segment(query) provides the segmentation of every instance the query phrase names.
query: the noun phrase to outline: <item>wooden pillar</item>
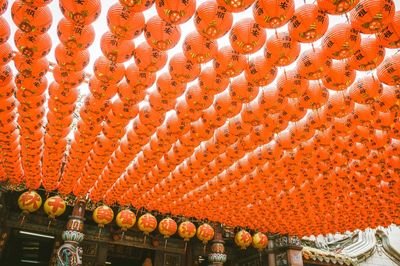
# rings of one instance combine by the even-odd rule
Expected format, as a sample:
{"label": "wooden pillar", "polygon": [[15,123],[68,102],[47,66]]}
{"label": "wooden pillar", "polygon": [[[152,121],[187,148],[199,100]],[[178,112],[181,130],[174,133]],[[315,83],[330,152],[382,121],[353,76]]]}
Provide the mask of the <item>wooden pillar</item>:
{"label": "wooden pillar", "polygon": [[274,266],[276,265],[275,250],[274,252],[275,246],[274,242],[276,238],[276,235],[268,235],[268,246],[266,251],[268,255],[268,266]]}
{"label": "wooden pillar", "polygon": [[83,231],[85,218],[84,219],[86,203],[85,200],[80,199],[76,201],[72,214],[69,218],[67,224],[67,228],[62,234],[62,238],[64,242],[58,250],[57,255],[57,266],[78,266],[82,265],[82,249],[78,244],[83,241],[84,237]]}
{"label": "wooden pillar", "polygon": [[225,263],[227,259],[227,255],[225,254],[224,239],[223,241],[222,230],[223,230],[221,225],[219,224],[215,224],[214,226],[214,230],[215,232],[214,237],[211,243],[211,253],[208,254],[208,260],[212,266],[221,266]]}
{"label": "wooden pillar", "polygon": [[295,236],[284,235],[276,238],[274,242],[275,248],[274,246],[275,254],[275,266],[303,266],[302,255],[302,251],[301,253],[302,247],[299,238]]}

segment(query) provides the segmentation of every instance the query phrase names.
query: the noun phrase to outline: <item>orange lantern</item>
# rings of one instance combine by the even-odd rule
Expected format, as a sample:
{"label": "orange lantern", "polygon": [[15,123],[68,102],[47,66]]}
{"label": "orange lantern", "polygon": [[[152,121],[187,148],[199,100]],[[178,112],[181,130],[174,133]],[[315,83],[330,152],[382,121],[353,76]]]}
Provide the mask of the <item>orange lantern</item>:
{"label": "orange lantern", "polygon": [[396,12],[391,22],[384,30],[379,33],[378,32],[378,37],[382,45],[386,47],[387,48],[400,48],[400,11],[396,11]]}
{"label": "orange lantern", "polygon": [[21,210],[25,213],[31,213],[36,211],[40,208],[42,203],[42,199],[40,195],[35,191],[27,191],[25,192],[19,196],[18,201],[18,205]]}
{"label": "orange lantern", "polygon": [[323,38],[321,43],[322,48],[325,52],[327,57],[339,60],[351,57],[360,47],[361,41],[361,36],[359,32],[353,28],[348,24],[343,23],[339,23],[330,28]]}
{"label": "orange lantern", "polygon": [[165,219],[161,220],[158,226],[159,232],[165,237],[163,238],[168,238],[177,232],[177,223],[172,219],[168,217],[169,218],[163,218]]}
{"label": "orange lantern", "polygon": [[321,79],[325,73],[326,69],[330,66],[332,61],[325,56],[324,51],[320,48],[316,48],[314,49],[310,49],[303,52],[300,57],[297,61],[297,68],[298,72],[302,77],[306,79],[313,80]]}
{"label": "orange lantern", "polygon": [[334,15],[339,15],[348,12],[356,6],[359,1],[360,0],[318,0],[317,3],[320,8],[325,11],[329,14]]}
{"label": "orange lantern", "polygon": [[193,15],[195,11],[196,7],[196,0],[157,0],[156,3],[156,9],[159,16],[164,20],[170,23],[175,24],[182,24],[189,20]]}
{"label": "orange lantern", "polygon": [[292,17],[295,10],[295,5],[294,0],[258,0],[253,7],[253,16],[257,23],[261,25],[261,27],[271,29],[280,27],[286,24],[290,19]]}
{"label": "orange lantern", "polygon": [[237,52],[241,54],[251,54],[256,52],[261,49],[265,42],[266,38],[266,34],[265,30],[261,28],[259,24],[258,24],[251,18],[245,18],[238,21],[231,29],[229,37],[230,43],[233,49]]}
{"label": "orange lantern", "polygon": [[182,45],[183,51],[187,59],[194,63],[201,64],[209,62],[211,59],[215,58],[217,51],[218,46],[217,42],[206,38],[197,32],[192,32],[187,35]]}
{"label": "orange lantern", "polygon": [[64,0],[60,0],[59,5],[62,12],[65,17],[70,20],[77,24],[82,25],[86,25],[90,24],[96,20],[100,14],[101,10],[101,0],[86,0],[76,1]]}
{"label": "orange lantern", "polygon": [[349,60],[349,64],[353,69],[361,71],[369,71],[374,69],[378,67],[384,59],[385,55],[385,49],[380,43],[378,39],[374,38],[362,38],[360,47]]}
{"label": "orange lantern", "polygon": [[300,53],[301,49],[301,44],[293,40],[291,36],[287,33],[283,32],[279,32],[268,39],[266,43],[265,52],[265,57],[269,60],[274,64],[278,66],[287,66],[294,62],[298,57]]}
{"label": "orange lantern", "polygon": [[178,228],[178,235],[184,239],[184,241],[188,241],[196,235],[196,227],[192,222],[188,221],[185,221],[181,223]]}
{"label": "orange lantern", "polygon": [[365,34],[374,34],[379,32],[386,28],[392,20],[394,16],[395,12],[395,3],[391,0],[361,0],[351,12],[350,14],[350,18],[352,26],[357,30]]}
{"label": "orange lantern", "polygon": [[399,70],[400,62],[400,54],[396,54],[391,56],[384,60],[382,64],[378,66],[377,71],[377,75],[379,80],[383,83],[390,86],[399,85],[400,85],[400,68]]}
{"label": "orange lantern", "polygon": [[267,247],[268,243],[268,237],[264,234],[260,232],[254,234],[252,238],[253,247],[254,247],[261,252],[263,250]]}
{"label": "orange lantern", "polygon": [[245,230],[242,230],[237,233],[236,234],[234,240],[237,246],[238,245],[241,249],[245,249],[251,245],[253,241],[251,234]]}
{"label": "orange lantern", "polygon": [[207,244],[207,242],[213,239],[214,235],[214,230],[209,224],[205,223],[201,225],[200,225],[197,230],[197,238],[205,244]]}
{"label": "orange lantern", "polygon": [[138,222],[138,226],[139,230],[143,232],[146,236],[147,235],[152,232],[157,228],[157,220],[152,214],[148,213],[146,213],[139,218]]}
{"label": "orange lantern", "polygon": [[145,0],[141,1],[131,0],[119,0],[120,3],[125,6],[131,11],[136,12],[141,12],[151,8],[155,1],[156,0]]}
{"label": "orange lantern", "polygon": [[230,29],[232,25],[233,21],[233,15],[224,7],[219,5],[214,1],[210,0],[201,4],[197,9],[195,13],[193,21],[198,32],[206,38],[214,40],[219,38],[225,35]]}
{"label": "orange lantern", "polygon": [[228,11],[233,12],[241,12],[245,10],[251,6],[255,0],[217,0],[217,3],[222,6],[226,8]]}
{"label": "orange lantern", "polygon": [[54,197],[50,197],[45,201],[44,206],[44,210],[49,217],[53,219],[58,216],[62,215],[65,212],[66,208],[66,204],[64,200],[59,196],[52,196]]}
{"label": "orange lantern", "polygon": [[165,51],[171,49],[176,46],[179,40],[181,35],[181,31],[179,25],[174,25],[166,22],[157,16],[154,16],[147,21],[144,31],[144,34],[146,38],[147,43],[152,47],[161,51]]}
{"label": "orange lantern", "polygon": [[322,37],[328,29],[329,23],[329,19],[328,15],[316,5],[312,4],[306,4],[296,9],[296,10],[288,25],[288,30],[293,39],[299,42],[306,43],[311,43],[316,41]]}
{"label": "orange lantern", "polygon": [[133,227],[136,221],[136,216],[132,211],[128,209],[124,209],[119,212],[116,217],[116,224],[123,230],[121,231],[126,231],[130,228]]}
{"label": "orange lantern", "polygon": [[143,14],[139,12],[132,12],[121,4],[117,3],[110,7],[107,14],[107,23],[111,33],[118,37],[126,40],[133,39],[139,36],[143,32],[145,24],[145,19]]}

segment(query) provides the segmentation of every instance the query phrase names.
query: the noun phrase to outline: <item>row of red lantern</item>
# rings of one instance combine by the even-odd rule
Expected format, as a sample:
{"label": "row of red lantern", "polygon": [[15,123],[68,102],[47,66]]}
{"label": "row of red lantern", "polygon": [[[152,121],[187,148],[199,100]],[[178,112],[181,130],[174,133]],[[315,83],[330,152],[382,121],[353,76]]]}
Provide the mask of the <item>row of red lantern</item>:
{"label": "row of red lantern", "polygon": [[44,104],[46,98],[45,94],[48,84],[47,78],[45,76],[49,67],[49,63],[46,58],[51,49],[51,38],[47,32],[51,26],[52,20],[52,16],[50,10],[45,3],[38,5],[32,5],[23,1],[15,1],[11,8],[11,15],[14,22],[18,28],[14,36],[15,45],[18,50],[14,58],[15,65],[19,73],[15,76],[15,82],[17,86],[17,97],[19,104],[18,110],[19,114],[18,123],[21,130],[20,134],[21,154],[26,186],[30,189],[37,189],[41,184],[42,175],[41,162],[41,158],[43,154],[44,130],[43,131],[45,109]]}
{"label": "row of red lantern", "polygon": [[[185,241],[188,241],[196,235],[196,227],[191,221],[184,221],[178,227],[175,221],[170,218],[164,218],[158,223],[156,218],[151,213],[147,213],[139,217],[137,224],[140,231],[147,235],[157,229],[157,225],[159,231],[165,238],[169,238],[177,232]],[[101,227],[103,227],[107,224],[111,223],[114,217],[114,213],[112,209],[105,205],[103,205],[96,208],[93,213],[93,220]],[[136,216],[130,209],[123,209],[116,215],[116,224],[124,231],[126,231],[134,226],[136,222]],[[197,237],[204,243],[206,243],[212,239],[214,235],[214,231],[212,227],[206,223],[203,223],[197,230]]]}
{"label": "row of red lantern", "polygon": [[[295,126],[290,132],[288,131],[278,134],[275,140],[285,149],[292,149],[296,145],[302,141],[306,141],[308,138],[312,137],[315,131],[316,127],[312,125],[314,120],[313,116],[308,116],[311,118],[305,123],[300,123]],[[340,93],[332,96],[330,100],[328,101],[330,105],[331,115],[337,115],[341,117],[350,113],[352,111],[352,103],[349,97]],[[358,106],[356,106],[353,120],[357,119],[361,123],[366,123],[365,115],[375,108],[366,108],[361,105]],[[393,115],[391,120],[389,116],[386,120],[386,124],[382,124],[379,120],[386,117],[381,114],[380,119],[376,118],[379,124],[374,125],[379,129],[386,128],[392,126],[395,121]],[[179,171],[173,171],[173,175],[181,173],[185,174],[185,179],[193,177],[193,173],[188,169],[187,165],[182,165],[176,169]],[[219,167],[217,163],[211,167],[223,170],[227,162],[229,163],[229,159],[236,159],[241,158],[236,156],[232,157],[229,153],[222,157],[224,158]],[[229,127],[232,136],[230,141],[235,141],[238,135],[243,134],[243,131],[233,131],[234,127]],[[343,104],[344,104],[350,107],[345,110],[343,110],[339,113],[336,112],[335,105],[343,109]],[[202,161],[190,159],[187,163],[190,161],[191,167],[194,164],[198,165]],[[251,144],[255,144],[258,145],[262,143],[255,141],[258,139],[247,139],[252,141],[249,144],[251,148],[255,148],[250,145]],[[225,146],[220,144],[226,144],[226,139],[224,143],[220,143],[218,146],[219,151],[225,151]],[[209,168],[206,171],[211,178],[215,173],[216,172]],[[269,142],[269,139],[266,137],[265,133],[270,132],[270,130],[266,130],[263,137],[263,141]],[[214,156],[212,157],[208,156],[205,162],[210,163]],[[171,191],[172,187],[163,188],[167,191]],[[224,140],[217,136],[215,140]],[[207,150],[201,151],[206,154],[209,153]],[[211,153],[215,154],[216,151],[210,150]],[[151,181],[151,176],[148,176],[148,180]],[[296,134],[292,138],[290,134]],[[171,170],[176,166],[172,165]],[[160,172],[155,175],[159,176]],[[193,184],[189,187],[193,188]],[[194,169],[198,171],[198,168]],[[243,151],[240,152],[243,154]],[[397,135],[393,135],[394,137]],[[249,127],[250,125],[246,126]]]}
{"label": "row of red lantern", "polygon": [[[178,226],[174,220],[168,217],[163,219],[157,224],[157,220],[152,214],[147,213],[138,218],[138,228],[146,235],[156,230],[158,224],[158,230],[165,238],[169,238],[177,232],[185,241],[188,241],[196,235],[198,239],[205,244],[209,241],[213,239],[214,233],[214,229],[206,223],[199,226],[196,231],[196,227],[191,221],[184,221]],[[240,230],[235,237],[235,242],[240,248],[244,249],[253,244],[254,247],[261,251],[267,247],[268,239],[266,235],[260,232],[256,233],[253,237],[245,230]],[[93,219],[100,227],[104,227],[104,225],[111,223],[114,217],[113,211],[110,207],[103,205],[96,208],[93,213]],[[116,223],[123,231],[125,231],[134,226],[136,222],[136,216],[130,209],[124,209],[117,214]]]}
{"label": "row of red lantern", "polygon": [[295,119],[298,119],[296,114]]}
{"label": "row of red lantern", "polygon": [[[85,2],[81,5],[70,3],[67,1],[60,1],[60,8],[64,16],[58,23],[57,28],[57,34],[60,42],[55,49],[55,58],[57,63],[53,68],[53,75],[54,81],[49,88],[49,111],[47,117],[48,123],[46,127],[46,132],[45,151],[43,159],[43,185],[47,191],[54,190],[59,187],[63,189],[66,184],[59,184],[60,171],[63,163],[65,161],[65,152],[68,146],[67,137],[70,132],[70,127],[73,121],[76,105],[79,95],[78,87],[84,82],[86,75],[84,71],[90,60],[89,47],[93,44],[95,37],[95,32],[91,23],[99,16],[100,6],[95,4],[91,5],[92,12],[85,12],[84,8]],[[81,17],[84,11],[85,17]]]}
{"label": "row of red lantern", "polygon": [[13,184],[18,184],[23,182],[23,173],[20,156],[21,148],[19,142],[19,131],[16,127],[17,119],[17,115],[16,108],[17,104],[14,94],[15,96],[16,87],[12,79],[12,70],[7,64],[13,59],[13,53],[11,45],[7,42],[10,36],[10,28],[7,22],[2,16],[8,7],[8,3],[6,0],[2,5],[0,12],[0,21],[1,25],[0,34],[0,90],[1,111],[0,109],[1,123],[0,140],[1,146],[2,168],[1,181],[6,181],[7,179]]}
{"label": "row of red lantern", "polygon": [[[21,194],[18,199],[18,205],[25,215],[26,214],[35,212],[42,206],[42,199],[40,195],[35,191],[31,190],[32,191],[27,191]],[[48,218],[54,219],[64,213],[66,209],[66,204],[64,200],[59,196],[53,196],[48,198],[47,198],[44,204],[44,209],[45,213],[50,217]]]}
{"label": "row of red lantern", "polygon": [[[62,174],[59,189],[61,193],[66,194],[71,192],[82,171],[85,167],[84,163],[89,156],[89,154],[98,135],[101,131],[101,123],[109,111],[110,105],[108,100],[114,96],[117,90],[116,84],[123,78],[125,69],[123,65],[115,62],[116,58],[111,62],[107,57],[111,55],[109,50],[112,40],[103,35],[101,48],[105,57],[98,57],[94,63],[94,74],[89,81],[89,86],[90,94],[85,98],[84,103],[80,111],[80,120],[78,124],[78,129],[74,135],[74,140],[71,144],[70,148],[70,152],[66,159],[67,165]],[[86,1],[80,4],[69,3],[67,2],[60,3],[61,10],[65,16],[70,18],[73,23],[88,28],[97,19],[100,14],[101,9],[101,5],[100,1]],[[83,45],[84,49],[88,48],[91,45]],[[69,16],[74,13],[76,16]],[[80,14],[85,14],[84,18]],[[79,48],[74,49],[79,51]]]}

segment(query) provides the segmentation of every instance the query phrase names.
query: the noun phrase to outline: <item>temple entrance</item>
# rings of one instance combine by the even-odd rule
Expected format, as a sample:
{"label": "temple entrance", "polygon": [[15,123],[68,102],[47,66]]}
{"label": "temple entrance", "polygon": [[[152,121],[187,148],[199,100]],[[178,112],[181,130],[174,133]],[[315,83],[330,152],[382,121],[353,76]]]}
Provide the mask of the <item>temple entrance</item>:
{"label": "temple entrance", "polygon": [[116,245],[109,245],[107,255],[106,265],[118,266],[131,265],[136,265],[141,266],[143,265],[150,266],[154,265],[154,251],[146,249],[137,248],[128,246]]}
{"label": "temple entrance", "polygon": [[0,264],[6,266],[17,266],[34,265],[45,266],[49,265],[54,245],[54,236],[50,235],[40,234],[28,231],[18,230],[12,230],[11,236],[7,242],[5,248],[3,256]]}

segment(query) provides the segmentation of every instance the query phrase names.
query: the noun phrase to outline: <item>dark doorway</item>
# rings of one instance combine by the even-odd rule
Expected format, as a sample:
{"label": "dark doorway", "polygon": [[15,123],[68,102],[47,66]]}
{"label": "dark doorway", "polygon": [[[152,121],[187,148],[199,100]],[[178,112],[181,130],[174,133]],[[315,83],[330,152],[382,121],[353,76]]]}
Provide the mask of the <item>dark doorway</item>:
{"label": "dark doorway", "polygon": [[146,259],[150,259],[153,266],[154,266],[154,258],[155,252],[152,250],[137,248],[128,246],[116,245],[110,245],[108,251],[108,255],[106,265],[115,266],[127,266],[125,265],[134,266],[142,266]]}
{"label": "dark doorway", "polygon": [[48,266],[50,261],[54,245],[54,236],[42,234],[37,233],[28,231],[20,230],[13,230],[6,244],[2,259],[0,264],[6,266],[25,266],[29,265]]}

